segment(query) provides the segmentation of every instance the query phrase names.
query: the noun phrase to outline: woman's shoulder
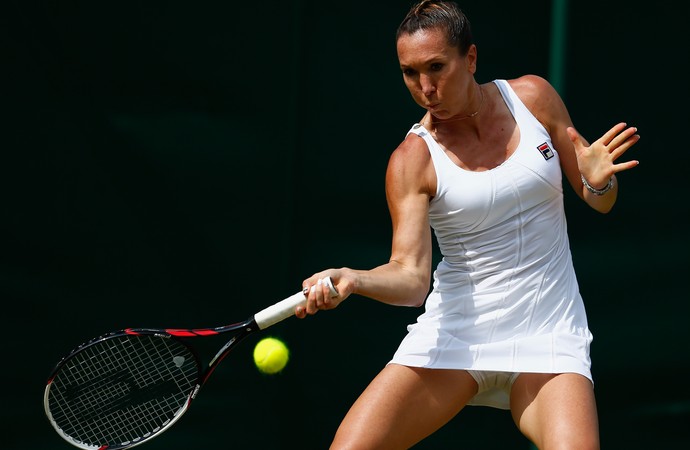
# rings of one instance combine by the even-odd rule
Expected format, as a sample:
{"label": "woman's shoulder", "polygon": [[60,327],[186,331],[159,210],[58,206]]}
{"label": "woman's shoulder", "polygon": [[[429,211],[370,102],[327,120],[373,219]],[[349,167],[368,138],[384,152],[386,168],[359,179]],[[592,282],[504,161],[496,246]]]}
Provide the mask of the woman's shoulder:
{"label": "woman's shoulder", "polygon": [[392,153],[389,159],[386,179],[388,188],[407,186],[407,188],[417,192],[426,192],[428,195],[433,196],[432,186],[435,186],[435,175],[430,153],[425,140],[415,133],[409,133],[406,137],[397,147]]}
{"label": "woman's shoulder", "polygon": [[517,78],[506,80],[514,89],[537,89],[550,88],[551,86],[549,82],[544,77],[534,74],[527,74]]}
{"label": "woman's shoulder", "polygon": [[545,95],[550,95],[556,92],[555,91],[549,82],[544,78],[538,75],[528,74],[517,78],[508,80],[507,81],[513,90],[526,105],[532,104],[540,100],[543,100]]}
{"label": "woman's shoulder", "polygon": [[431,158],[426,141],[418,134],[410,132],[391,154],[391,162],[397,163],[414,164],[420,163],[424,164],[428,162]]}
{"label": "woman's shoulder", "polygon": [[549,129],[548,125],[562,104],[562,101],[558,93],[548,80],[538,75],[528,74],[515,79],[507,80],[510,86],[523,103],[539,121]]}

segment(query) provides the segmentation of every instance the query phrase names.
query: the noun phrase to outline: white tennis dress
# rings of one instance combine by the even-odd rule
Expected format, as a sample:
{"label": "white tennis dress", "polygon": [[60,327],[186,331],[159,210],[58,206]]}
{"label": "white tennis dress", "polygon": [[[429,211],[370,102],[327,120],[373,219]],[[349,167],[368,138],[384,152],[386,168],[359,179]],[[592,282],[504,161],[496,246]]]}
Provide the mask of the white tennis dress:
{"label": "white tennis dress", "polygon": [[[408,330],[391,362],[409,366],[494,371],[552,373],[577,373],[591,379],[589,349],[592,339],[572,262],[564,211],[561,169],[558,156],[545,129],[529,111],[505,80],[494,80],[519,128],[521,141],[514,153],[502,165],[480,173],[465,170],[454,164],[423,125],[415,124],[410,131],[424,139],[430,151],[437,177],[437,193],[430,204],[429,218],[443,257],[434,272],[433,289],[425,303],[425,310]],[[508,409],[508,395],[494,392],[476,396],[471,403]]]}

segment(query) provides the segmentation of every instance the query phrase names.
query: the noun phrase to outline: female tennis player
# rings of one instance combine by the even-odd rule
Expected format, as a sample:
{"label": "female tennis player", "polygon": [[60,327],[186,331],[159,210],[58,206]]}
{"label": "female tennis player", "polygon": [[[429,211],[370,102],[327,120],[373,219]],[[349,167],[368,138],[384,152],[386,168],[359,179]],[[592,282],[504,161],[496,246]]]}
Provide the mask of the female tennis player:
{"label": "female tennis player", "polygon": [[[599,433],[589,351],[592,339],[571,258],[564,211],[562,174],[586,204],[603,214],[611,210],[617,198],[618,183],[615,173],[638,166],[638,161],[615,162],[640,139],[636,129],[620,122],[591,144],[575,130],[567,109],[553,87],[545,79],[531,75],[479,84],[475,79],[478,57],[468,19],[454,2],[424,0],[412,7],[397,30],[396,47],[403,79],[415,102],[427,111],[391,155],[386,174],[386,192],[393,228],[391,260],[370,270],[328,269],[305,280],[303,286],[310,290],[306,307],[295,309],[298,318],[335,307],[353,293],[393,305],[426,307],[389,362],[359,397],[343,420],[333,440],[332,449],[407,449],[439,429],[467,405],[483,405],[510,410],[518,429],[540,449],[599,449]],[[333,279],[341,296],[331,300],[327,287],[316,282],[327,275]],[[432,274],[432,228],[443,257]]]}

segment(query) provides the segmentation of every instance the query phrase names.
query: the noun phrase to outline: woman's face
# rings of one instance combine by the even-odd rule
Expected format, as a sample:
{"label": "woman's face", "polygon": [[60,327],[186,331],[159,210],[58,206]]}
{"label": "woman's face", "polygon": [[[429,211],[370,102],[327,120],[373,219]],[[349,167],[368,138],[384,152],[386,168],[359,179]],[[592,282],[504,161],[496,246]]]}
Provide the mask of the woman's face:
{"label": "woman's face", "polygon": [[464,111],[474,80],[473,76],[476,69],[476,47],[472,45],[465,56],[461,56],[458,48],[449,46],[445,33],[440,29],[436,28],[427,30],[421,30],[414,33],[400,36],[397,42],[397,53],[404,81],[415,102],[435,116],[441,119],[447,119]]}

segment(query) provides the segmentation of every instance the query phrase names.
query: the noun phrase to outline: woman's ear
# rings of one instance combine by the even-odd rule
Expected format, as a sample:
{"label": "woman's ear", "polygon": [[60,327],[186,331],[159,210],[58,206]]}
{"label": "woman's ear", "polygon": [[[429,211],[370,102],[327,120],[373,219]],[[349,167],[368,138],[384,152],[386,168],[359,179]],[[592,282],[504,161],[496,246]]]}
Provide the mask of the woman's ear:
{"label": "woman's ear", "polygon": [[465,57],[466,58],[468,70],[473,74],[477,71],[477,48],[475,44],[472,44],[469,48]]}

